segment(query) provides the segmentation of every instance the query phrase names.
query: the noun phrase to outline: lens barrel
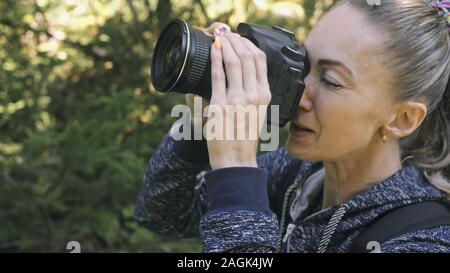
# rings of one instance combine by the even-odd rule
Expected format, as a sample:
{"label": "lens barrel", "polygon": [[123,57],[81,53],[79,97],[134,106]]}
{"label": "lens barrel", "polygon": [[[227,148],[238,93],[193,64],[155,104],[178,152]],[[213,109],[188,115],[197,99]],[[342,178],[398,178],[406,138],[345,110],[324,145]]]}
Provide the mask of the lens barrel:
{"label": "lens barrel", "polygon": [[152,62],[152,83],[157,90],[163,92],[174,91],[182,93],[193,93],[201,96],[207,99],[211,98],[210,49],[213,42],[213,38],[207,35],[203,31],[193,28],[189,28],[187,23],[179,19],[175,19],[168,24],[163,30],[156,44]]}

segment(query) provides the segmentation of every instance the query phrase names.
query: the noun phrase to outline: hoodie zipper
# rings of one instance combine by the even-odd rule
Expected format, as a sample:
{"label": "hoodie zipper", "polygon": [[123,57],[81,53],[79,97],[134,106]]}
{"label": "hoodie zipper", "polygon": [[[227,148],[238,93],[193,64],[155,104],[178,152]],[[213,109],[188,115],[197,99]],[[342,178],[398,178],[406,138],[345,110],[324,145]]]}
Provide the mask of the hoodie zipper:
{"label": "hoodie zipper", "polygon": [[286,252],[289,253],[289,248],[291,237],[291,236],[293,232],[296,227],[296,225],[292,223],[289,223],[286,230],[285,236],[283,238],[282,242],[285,243],[286,243]]}
{"label": "hoodie zipper", "polygon": [[[296,189],[299,184],[299,183],[303,181],[303,179],[296,179],[293,184],[289,186],[285,193],[283,201],[282,212],[281,218],[279,226],[279,231],[277,243],[277,251],[281,253],[281,250],[282,242],[287,240],[288,239],[284,240],[283,235],[284,230],[285,226],[285,222],[287,214],[287,208],[289,203],[289,199],[290,195],[294,189]],[[290,232],[291,234],[293,230],[293,229],[289,232],[289,235],[287,231],[286,236],[290,236]]]}
{"label": "hoodie zipper", "polygon": [[[289,199],[291,194],[293,190],[297,188],[299,184],[309,177],[309,175],[305,175],[302,179],[296,179],[293,184],[289,186],[285,193],[283,202],[281,220],[279,227],[279,231],[277,245],[277,251],[281,253],[281,249],[282,243],[290,242],[290,238],[296,226],[295,224],[289,223],[286,232],[283,237],[283,233],[285,226],[285,222],[287,214],[287,208],[289,204]],[[323,253],[326,249],[339,223],[347,210],[347,206],[343,203],[339,208],[333,215],[330,220],[321,239],[318,250],[318,253]]]}
{"label": "hoodie zipper", "polygon": [[313,166],[311,166],[311,168],[305,173],[301,179],[300,178],[296,178],[293,183],[289,186],[284,195],[282,210],[281,219],[279,225],[279,230],[277,244],[276,246],[277,252],[281,252],[282,243],[288,241],[290,241],[290,237],[295,227],[296,226],[292,224],[289,229],[286,233],[286,234],[283,239],[283,232],[285,228],[285,223],[287,215],[287,210],[289,203],[289,199],[292,192],[297,188],[299,184],[303,183],[311,174],[319,170],[320,168],[318,169]]}

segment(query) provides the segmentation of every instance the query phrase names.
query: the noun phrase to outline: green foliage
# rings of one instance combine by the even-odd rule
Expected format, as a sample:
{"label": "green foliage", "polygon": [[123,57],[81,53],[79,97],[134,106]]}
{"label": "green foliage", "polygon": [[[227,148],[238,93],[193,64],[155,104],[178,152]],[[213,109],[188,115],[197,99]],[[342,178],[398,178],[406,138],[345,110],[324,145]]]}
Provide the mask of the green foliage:
{"label": "green foliage", "polygon": [[[304,17],[286,18],[272,16],[271,9],[262,12],[250,1],[238,1],[234,4],[226,5],[218,1],[186,1],[114,0],[110,1],[0,0],[0,247],[0,251],[66,252],[66,243],[73,240],[79,241],[84,252],[120,251],[129,252],[148,251],[152,252],[201,251],[199,240],[180,240],[158,236],[135,223],[132,218],[134,204],[149,158],[174,120],[169,116],[172,105],[183,102],[183,96],[175,94],[158,94],[150,84],[150,65],[152,49],[162,27],[170,18],[179,17],[198,27],[205,27],[213,21],[222,21],[234,26],[236,21],[247,21],[270,25],[274,23],[289,28],[297,27],[298,33],[305,33],[310,26],[309,19],[313,14],[307,10]],[[315,7],[316,1],[305,0],[305,6]]]}

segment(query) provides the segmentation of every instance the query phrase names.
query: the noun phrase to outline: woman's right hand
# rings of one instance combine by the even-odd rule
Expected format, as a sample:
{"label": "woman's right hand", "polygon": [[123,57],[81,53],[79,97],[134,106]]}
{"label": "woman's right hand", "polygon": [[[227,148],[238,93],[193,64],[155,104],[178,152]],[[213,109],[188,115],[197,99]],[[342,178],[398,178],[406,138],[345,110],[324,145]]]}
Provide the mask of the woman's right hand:
{"label": "woman's right hand", "polygon": [[[207,117],[203,117],[202,112],[198,113],[194,112],[194,98],[198,98],[202,100],[202,111],[208,104],[209,106],[209,101],[197,95],[190,93],[186,94],[185,95],[186,104],[187,104],[191,111],[191,118],[192,116],[191,122],[193,126],[202,126],[206,123],[207,119]],[[213,36],[215,32],[220,31],[230,31],[230,27],[227,24],[219,22],[214,22],[208,27],[203,32],[209,36]]]}

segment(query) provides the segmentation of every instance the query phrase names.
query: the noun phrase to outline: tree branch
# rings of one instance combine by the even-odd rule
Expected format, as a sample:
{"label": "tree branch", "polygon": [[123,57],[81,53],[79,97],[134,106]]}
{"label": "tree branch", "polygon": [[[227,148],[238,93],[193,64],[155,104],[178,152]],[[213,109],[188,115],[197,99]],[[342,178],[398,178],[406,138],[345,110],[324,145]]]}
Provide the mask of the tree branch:
{"label": "tree branch", "polygon": [[206,8],[201,0],[195,0],[195,4],[199,6],[202,12],[202,13],[205,17],[207,21],[207,25],[209,26],[212,22],[211,19],[208,14]]}

